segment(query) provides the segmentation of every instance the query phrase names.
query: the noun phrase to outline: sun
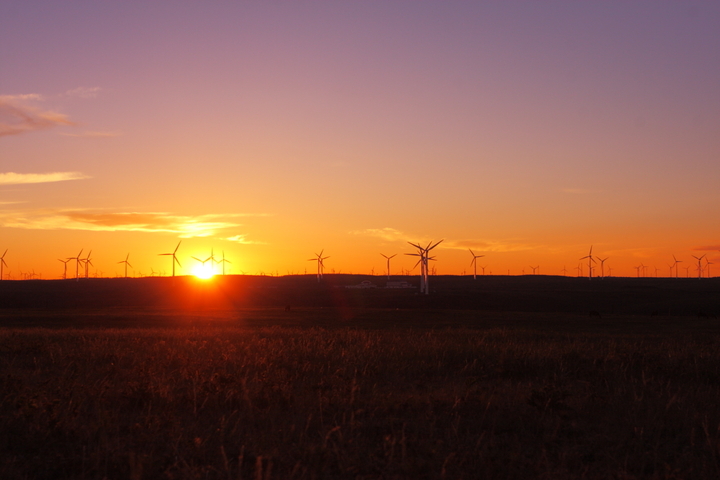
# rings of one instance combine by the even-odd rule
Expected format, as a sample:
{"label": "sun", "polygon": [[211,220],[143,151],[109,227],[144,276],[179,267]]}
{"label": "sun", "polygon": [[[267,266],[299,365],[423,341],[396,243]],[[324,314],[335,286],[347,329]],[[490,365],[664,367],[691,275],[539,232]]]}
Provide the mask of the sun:
{"label": "sun", "polygon": [[211,265],[203,264],[198,264],[192,269],[192,274],[198,278],[204,280],[211,279],[214,275],[214,273]]}

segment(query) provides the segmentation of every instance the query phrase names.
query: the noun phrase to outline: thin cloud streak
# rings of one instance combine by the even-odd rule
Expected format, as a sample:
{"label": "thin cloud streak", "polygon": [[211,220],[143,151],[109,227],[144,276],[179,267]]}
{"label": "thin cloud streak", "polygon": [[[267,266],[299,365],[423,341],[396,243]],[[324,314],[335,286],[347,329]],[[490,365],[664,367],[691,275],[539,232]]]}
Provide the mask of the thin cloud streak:
{"label": "thin cloud streak", "polygon": [[719,251],[720,249],[720,244],[716,245],[700,246],[694,247],[691,249],[694,251]]}
{"label": "thin cloud streak", "polygon": [[64,95],[84,98],[93,98],[97,97],[101,89],[100,87],[79,87],[74,89],[66,91]]}
{"label": "thin cloud streak", "polygon": [[40,173],[23,173],[7,172],[5,173],[0,173],[0,185],[30,184],[58,182],[62,181],[79,180],[93,178],[80,172],[62,172]]}
{"label": "thin cloud streak", "polygon": [[85,138],[108,138],[121,136],[123,134],[120,132],[111,132],[89,131],[84,131],[86,132],[76,134],[72,133],[61,133],[61,135],[70,137]]}
{"label": "thin cloud streak", "polygon": [[246,235],[234,235],[236,236],[224,238],[224,240],[231,242],[247,245],[268,245],[268,243],[264,242],[248,240]]}
{"label": "thin cloud streak", "polygon": [[450,240],[443,243],[440,247],[452,249],[459,249],[463,250],[472,249],[481,252],[494,252],[498,253],[534,250],[544,246],[503,240],[460,240],[454,241]]}
{"label": "thin cloud streak", "polygon": [[40,99],[40,96],[36,94],[28,94],[26,95],[0,96],[0,137],[5,136],[16,135],[50,128],[60,126],[71,126],[75,123],[70,121],[67,116],[53,111],[42,111],[36,108],[18,102],[17,100]]}
{"label": "thin cloud streak", "polygon": [[158,233],[170,233],[177,234],[180,238],[211,237],[224,230],[243,225],[226,219],[254,215],[252,214],[210,214],[195,216],[174,215],[162,212],[101,212],[81,210],[36,210],[34,211],[0,211],[0,227],[42,230],[61,230],[108,231],[108,232],[123,231]]}
{"label": "thin cloud streak", "polygon": [[405,240],[408,236],[402,232],[396,229],[387,227],[385,228],[373,229],[357,230],[349,232],[350,234],[355,235],[364,235],[368,236],[377,237],[389,241],[394,241]]}

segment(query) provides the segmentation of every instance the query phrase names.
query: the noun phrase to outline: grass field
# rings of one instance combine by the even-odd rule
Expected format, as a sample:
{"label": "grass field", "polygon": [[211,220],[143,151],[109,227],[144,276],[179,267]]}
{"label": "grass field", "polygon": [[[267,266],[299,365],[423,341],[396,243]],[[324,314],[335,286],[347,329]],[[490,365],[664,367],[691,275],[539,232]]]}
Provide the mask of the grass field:
{"label": "grass field", "polygon": [[114,311],[4,311],[0,316],[0,478],[7,479],[206,479],[549,478],[684,478],[707,479],[720,477],[720,331],[716,320],[691,317],[591,317],[568,314],[488,313],[456,311],[357,310],[346,316],[329,309],[210,311],[197,313],[122,309]]}

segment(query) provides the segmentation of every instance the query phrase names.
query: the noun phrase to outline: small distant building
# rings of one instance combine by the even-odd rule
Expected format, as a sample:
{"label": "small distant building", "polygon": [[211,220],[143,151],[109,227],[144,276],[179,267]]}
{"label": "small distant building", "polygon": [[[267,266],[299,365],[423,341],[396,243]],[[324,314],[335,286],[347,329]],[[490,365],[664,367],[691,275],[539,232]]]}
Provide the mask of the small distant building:
{"label": "small distant building", "polygon": [[369,281],[363,281],[359,284],[355,285],[350,285],[346,286],[346,288],[355,289],[364,289],[377,288],[377,285],[376,285]]}
{"label": "small distant building", "polygon": [[388,281],[385,288],[392,289],[399,289],[418,288],[413,285],[409,283],[406,281]]}

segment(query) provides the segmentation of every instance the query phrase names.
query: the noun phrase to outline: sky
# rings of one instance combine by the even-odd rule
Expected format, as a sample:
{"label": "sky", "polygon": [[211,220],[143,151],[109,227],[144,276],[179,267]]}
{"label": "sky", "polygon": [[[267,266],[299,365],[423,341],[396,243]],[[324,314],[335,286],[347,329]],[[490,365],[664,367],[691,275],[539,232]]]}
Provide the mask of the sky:
{"label": "sky", "polygon": [[437,274],[471,274],[472,249],[487,274],[529,274],[578,275],[579,259],[592,251],[615,276],[637,276],[636,265],[647,265],[646,276],[667,276],[676,255],[680,276],[698,276],[693,255],[711,260],[710,275],[720,274],[720,61],[720,3],[703,1],[510,1],[506,2],[428,1],[66,1],[4,0],[0,5],[0,254],[7,249],[5,274],[16,280],[33,272],[45,279],[63,276],[62,260],[92,251],[91,275],[122,276],[127,254],[131,275],[171,274],[170,253],[180,241],[178,274],[190,274],[200,258],[225,254],[229,273],[274,274],[315,273],[313,257],[323,251],[326,273],[385,273],[385,255],[393,255],[391,274],[414,269],[411,243],[444,240],[434,251]]}

